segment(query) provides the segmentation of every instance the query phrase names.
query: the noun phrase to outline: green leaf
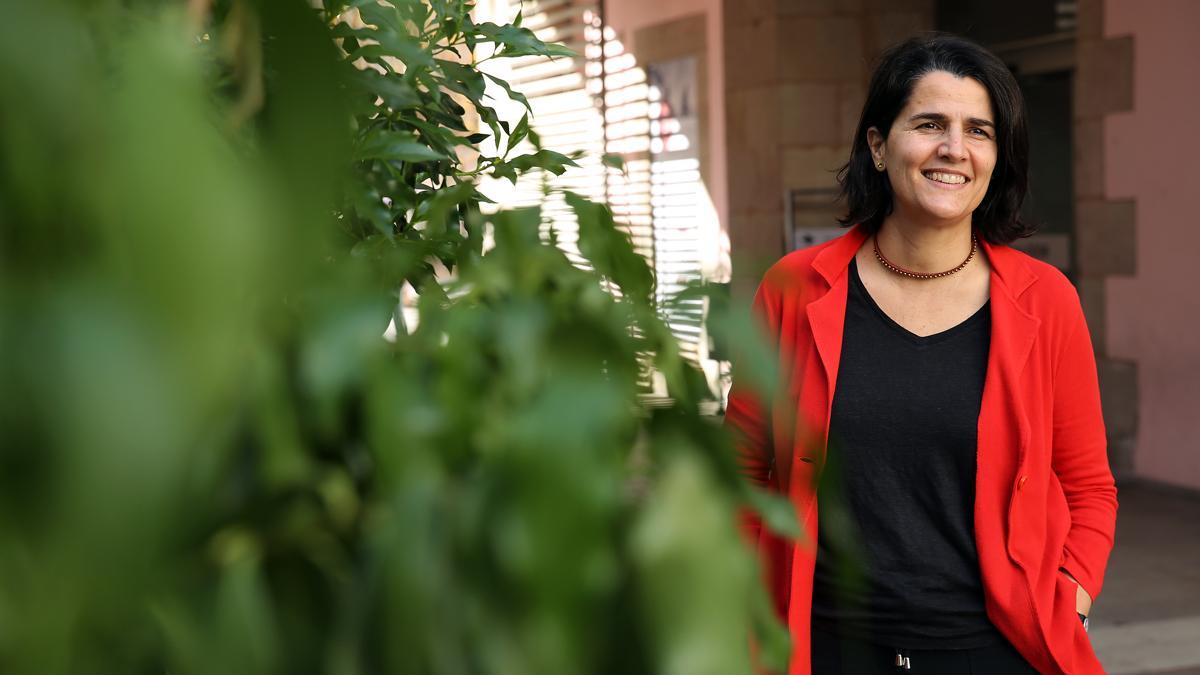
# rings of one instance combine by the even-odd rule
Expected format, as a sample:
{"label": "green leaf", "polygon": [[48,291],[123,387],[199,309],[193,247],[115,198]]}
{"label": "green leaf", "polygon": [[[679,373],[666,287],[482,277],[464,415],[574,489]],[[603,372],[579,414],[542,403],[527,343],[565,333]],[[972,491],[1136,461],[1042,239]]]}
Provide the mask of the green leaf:
{"label": "green leaf", "polygon": [[507,178],[514,186],[517,182],[519,178],[516,169],[507,163],[500,161],[495,164],[491,171],[491,175],[498,179]]}
{"label": "green leaf", "polygon": [[761,666],[768,672],[787,672],[792,649],[790,632],[776,618],[773,600],[769,596],[764,586],[760,582],[752,591],[751,617],[758,658]]}
{"label": "green leaf", "polygon": [[343,22],[339,22],[330,28],[330,32],[333,37],[342,39],[351,38],[358,38],[369,37],[364,29],[354,28],[350,24]]}
{"label": "green leaf", "polygon": [[528,133],[528,137],[532,145],[537,148],[542,148],[543,146],[540,135],[531,127]]}
{"label": "green leaf", "polygon": [[768,529],[777,534],[793,540],[803,540],[804,534],[795,513],[795,507],[785,496],[753,487],[749,487],[747,495],[748,503],[761,518],[764,525]]}
{"label": "green leaf", "polygon": [[[377,62],[385,55],[389,54],[381,44],[366,44],[357,47],[348,51],[347,58],[350,61],[355,61],[360,58],[373,63]],[[371,72],[377,72],[372,70]]]}
{"label": "green leaf", "polygon": [[562,175],[568,167],[578,167],[577,163],[565,155],[554,151],[542,149],[534,153],[521,155],[507,161],[507,164],[519,173],[524,173],[536,168],[544,169],[556,175]]}
{"label": "green leaf", "polygon": [[509,98],[520,103],[525,107],[527,111],[532,112],[531,106],[525,95],[520,92],[513,89],[508,82],[484,72],[484,76],[499,86],[504,89]]}
{"label": "green leaf", "polygon": [[420,131],[421,137],[429,146],[442,153],[448,158],[453,157],[453,147],[458,144],[458,138],[450,129],[419,119],[414,115],[405,114],[402,118],[405,123],[411,125]]}
{"label": "green leaf", "polygon": [[405,33],[393,31],[380,31],[375,36],[390,55],[397,57],[408,67],[431,67],[434,60],[431,51],[417,39]]}
{"label": "green leaf", "polygon": [[502,211],[496,214],[492,218],[495,228],[495,237],[497,248],[509,247],[520,248],[538,245],[540,240],[541,211],[539,207],[528,207],[506,211]]}
{"label": "green leaf", "polygon": [[616,227],[610,210],[604,205],[593,202],[569,191],[565,195],[566,201],[577,215],[580,252],[591,262],[597,271],[617,284],[627,298],[644,306],[652,305],[653,275],[645,259],[635,251],[627,234]]}
{"label": "green leaf", "polygon": [[397,8],[391,5],[382,5],[376,0],[354,0],[349,6],[358,9],[364,23],[375,27],[377,31],[390,30],[396,32],[405,32],[404,24]]}
{"label": "green leaf", "polygon": [[517,147],[522,140],[528,135],[529,129],[529,116],[527,112],[515,127],[509,136],[506,147],[507,147],[506,153]]}
{"label": "green leaf", "polygon": [[373,159],[389,161],[417,162],[436,161],[450,158],[445,154],[437,151],[425,144],[417,140],[415,136],[398,133],[379,133],[372,136],[360,146],[357,154],[360,159]]}
{"label": "green leaf", "polygon": [[602,163],[606,166],[618,169],[626,173],[626,166],[623,157],[617,154],[611,153],[605,153],[602,157]]}
{"label": "green leaf", "polygon": [[487,22],[476,25],[479,33],[485,36],[480,42],[495,42],[498,46],[497,55],[506,57],[529,56],[542,56],[553,57],[557,56],[572,57],[577,55],[574,51],[562,45],[545,43],[536,37],[532,31],[515,25],[499,26],[493,23]]}
{"label": "green leaf", "polygon": [[437,64],[448,79],[447,85],[452,89],[467,96],[474,102],[478,102],[482,99],[485,89],[485,81],[483,75],[473,67],[466,65],[438,58]]}
{"label": "green leaf", "polygon": [[630,547],[647,639],[655,654],[656,666],[649,671],[666,675],[750,675],[753,671],[746,630],[750,625],[749,597],[756,579],[754,561],[740,545],[724,495],[702,461],[682,448],[663,465],[660,478],[645,507],[637,511]]}
{"label": "green leaf", "polygon": [[[456,206],[473,198],[476,193],[475,184],[465,180],[454,185],[433,191],[432,197],[419,204],[413,215],[414,222],[424,222],[428,224],[427,232],[431,236],[439,236],[447,230],[447,218],[452,213],[456,213]],[[457,233],[457,227],[453,230]]]}
{"label": "green leaf", "polygon": [[358,217],[370,223],[378,233],[390,234],[392,230],[393,219],[391,213],[383,201],[378,191],[363,185],[359,185],[349,193],[349,206]]}
{"label": "green leaf", "polygon": [[357,243],[351,250],[351,256],[367,262],[386,288],[397,288],[412,272],[421,261],[431,253],[431,246],[425,241],[405,239],[388,233],[381,233],[372,235]]}
{"label": "green leaf", "polygon": [[492,133],[492,136],[497,139],[501,138],[501,128],[499,123],[499,119],[495,112],[492,108],[485,106],[479,106],[477,112],[481,121],[488,126]]}
{"label": "green leaf", "polygon": [[[439,107],[428,106],[423,110],[431,122],[435,122],[448,129],[463,132],[469,131],[463,119],[465,110],[447,97]],[[447,136],[444,140],[451,144],[456,136]]]}
{"label": "green leaf", "polygon": [[[429,67],[433,65],[432,48],[422,43],[417,36],[410,34],[410,29],[399,7],[381,5],[375,2],[363,2],[359,9],[363,22],[375,26],[375,30],[361,36],[370,37],[378,41],[386,54],[399,58],[407,67]],[[410,3],[397,2],[398,6],[407,8]]]}
{"label": "green leaf", "polygon": [[[515,184],[519,177],[535,169],[540,169],[548,171],[556,175],[561,175],[570,167],[578,166],[572,159],[558,152],[543,149],[533,153],[521,155],[510,160],[496,162],[492,170],[492,175],[498,178],[507,178]],[[532,133],[527,126],[526,133]]]}
{"label": "green leaf", "polygon": [[383,75],[372,69],[355,70],[354,83],[364,95],[382,98],[385,105],[394,110],[409,109],[421,105],[422,99],[418,91],[403,77],[395,75]]}
{"label": "green leaf", "polygon": [[434,275],[431,274],[425,278],[423,282],[419,284],[418,291],[420,296],[420,301],[423,310],[427,308],[430,302],[437,306],[444,306],[449,304],[450,300],[444,289]]}

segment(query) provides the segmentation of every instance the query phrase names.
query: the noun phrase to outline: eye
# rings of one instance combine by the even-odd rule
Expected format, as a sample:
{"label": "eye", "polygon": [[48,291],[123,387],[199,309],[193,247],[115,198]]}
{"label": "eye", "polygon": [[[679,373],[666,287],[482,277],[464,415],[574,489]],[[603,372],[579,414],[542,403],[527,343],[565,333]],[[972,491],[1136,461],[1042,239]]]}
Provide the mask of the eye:
{"label": "eye", "polygon": [[981,138],[990,139],[991,135],[988,131],[982,128],[974,127],[969,130],[970,133],[977,136]]}
{"label": "eye", "polygon": [[928,121],[918,125],[917,129],[937,129],[939,128],[937,124],[933,122]]}

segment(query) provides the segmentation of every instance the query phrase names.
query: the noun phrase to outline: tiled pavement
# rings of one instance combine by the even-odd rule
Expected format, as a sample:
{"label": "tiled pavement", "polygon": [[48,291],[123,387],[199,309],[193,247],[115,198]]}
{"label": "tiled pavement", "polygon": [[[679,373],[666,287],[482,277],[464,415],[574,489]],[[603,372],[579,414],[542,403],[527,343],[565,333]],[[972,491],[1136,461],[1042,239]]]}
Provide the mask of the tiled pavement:
{"label": "tiled pavement", "polygon": [[1107,572],[1104,590],[1093,609],[1090,635],[1097,652],[1107,671],[1113,675],[1200,675],[1200,493],[1189,493],[1145,483],[1119,485],[1119,508],[1116,543]]}

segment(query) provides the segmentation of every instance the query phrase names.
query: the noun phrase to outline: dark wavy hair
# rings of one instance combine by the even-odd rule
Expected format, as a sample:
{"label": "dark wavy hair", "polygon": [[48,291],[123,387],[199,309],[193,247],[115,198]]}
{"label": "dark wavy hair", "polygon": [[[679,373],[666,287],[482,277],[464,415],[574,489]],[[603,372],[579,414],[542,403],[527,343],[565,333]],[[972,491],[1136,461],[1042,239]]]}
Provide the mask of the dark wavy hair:
{"label": "dark wavy hair", "polygon": [[993,244],[1007,244],[1018,238],[1032,235],[1036,227],[1021,221],[1020,212],[1028,187],[1028,165],[1029,145],[1023,98],[1015,79],[1003,61],[976,43],[953,35],[935,33],[911,38],[883,52],[871,79],[867,96],[853,140],[849,161],[839,170],[837,177],[848,211],[839,221],[844,225],[859,223],[871,233],[876,233],[893,208],[893,195],[886,173],[876,171],[867,139],[868,128],[876,127],[886,138],[894,121],[906,104],[918,80],[932,71],[944,71],[959,77],[969,77],[979,82],[988,93],[995,117],[997,150],[997,159],[986,194],[972,216],[973,225],[982,237]]}

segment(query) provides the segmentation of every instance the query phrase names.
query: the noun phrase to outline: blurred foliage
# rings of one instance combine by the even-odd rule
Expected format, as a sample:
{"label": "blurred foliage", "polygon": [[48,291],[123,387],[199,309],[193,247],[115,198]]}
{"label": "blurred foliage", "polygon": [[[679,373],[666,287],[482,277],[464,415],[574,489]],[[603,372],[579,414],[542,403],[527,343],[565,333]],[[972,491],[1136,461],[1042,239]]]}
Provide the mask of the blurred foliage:
{"label": "blurred foliage", "polygon": [[[0,620],[0,673],[427,673],[432,674],[749,673],[751,627],[764,662],[782,664],[788,648],[735,529],[735,509],[752,502],[782,528],[794,527],[787,504],[748,491],[738,475],[727,436],[697,409],[709,395],[702,376],[683,359],[652,303],[653,276],[605,207],[569,194],[592,271],[577,269],[544,237],[537,208],[484,215],[474,178],[563,171],[572,160],[540,145],[527,117],[511,127],[490,108],[486,82],[509,89],[477,68],[472,51],[488,42],[500,57],[564,54],[518,25],[475,24],[463,0],[327,0],[316,7],[299,0],[54,2],[9,3],[0,26]],[[639,406],[639,372],[646,354],[667,379],[673,399],[668,407]],[[381,338],[405,283],[419,290],[419,325],[402,327],[394,343]],[[724,339],[748,345],[756,339],[745,319],[716,324]],[[487,158],[478,147],[490,135],[505,152]],[[771,362],[762,356],[750,365],[765,383]],[[526,138],[535,152],[512,156]]]}

